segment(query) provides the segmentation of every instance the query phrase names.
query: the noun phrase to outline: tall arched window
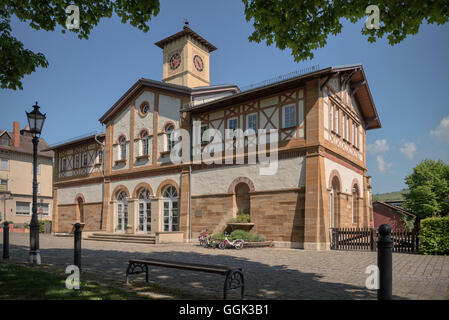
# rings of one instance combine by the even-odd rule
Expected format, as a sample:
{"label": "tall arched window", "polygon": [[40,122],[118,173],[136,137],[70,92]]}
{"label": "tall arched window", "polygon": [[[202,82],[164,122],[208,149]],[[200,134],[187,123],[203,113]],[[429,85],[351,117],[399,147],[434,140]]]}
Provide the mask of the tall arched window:
{"label": "tall arched window", "polygon": [[175,187],[168,185],[164,190],[162,194],[163,200],[163,227],[164,231],[179,231],[179,214],[178,197],[178,193]]}
{"label": "tall arched window", "polygon": [[127,199],[128,197],[126,192],[122,190],[117,195],[117,229],[116,227],[117,232],[124,232],[126,231],[126,227],[128,223],[128,203]]}
{"label": "tall arched window", "polygon": [[139,191],[138,196],[138,218],[139,222],[138,229],[139,232],[147,233],[151,232],[151,197],[150,193],[147,188],[143,188]]}
{"label": "tall arched window", "polygon": [[171,151],[174,146],[175,142],[171,137],[171,135],[174,130],[174,126],[171,124],[166,127],[166,137],[167,147],[167,151]]}
{"label": "tall arched window", "polygon": [[121,154],[120,160],[125,160],[126,158],[126,139],[125,137],[121,137],[119,141],[120,147],[120,156]]}
{"label": "tall arched window", "polygon": [[358,200],[359,196],[358,185],[354,185],[352,192],[352,221],[354,224],[358,224],[359,222],[359,209]]}
{"label": "tall arched window", "polygon": [[245,183],[240,183],[236,185],[235,190],[236,201],[237,209],[237,214],[249,214],[250,212],[250,198],[249,194],[250,190],[249,186]]}
{"label": "tall arched window", "polygon": [[149,141],[148,134],[145,130],[141,135],[141,137],[142,153],[140,154],[144,155],[148,155],[149,151]]}
{"label": "tall arched window", "polygon": [[330,227],[333,228],[339,227],[339,213],[340,215],[339,206],[339,199],[340,183],[338,178],[334,177],[332,180],[331,186],[330,199]]}

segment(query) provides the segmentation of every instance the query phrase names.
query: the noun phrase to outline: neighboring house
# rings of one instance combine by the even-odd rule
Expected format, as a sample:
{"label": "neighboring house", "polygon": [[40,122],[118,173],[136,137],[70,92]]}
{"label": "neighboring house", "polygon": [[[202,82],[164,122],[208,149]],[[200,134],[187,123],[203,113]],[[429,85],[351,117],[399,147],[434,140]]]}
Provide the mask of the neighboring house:
{"label": "neighboring house", "polygon": [[[353,65],[316,69],[294,74],[242,91],[235,85],[210,85],[209,54],[217,48],[186,26],[183,30],[156,43],[163,51],[163,81],[140,79],[98,120],[107,127],[104,136],[90,136],[55,145],[49,148],[55,152],[54,205],[54,231],[60,233],[70,232],[73,223],[79,221],[85,223],[84,231],[102,230],[109,233],[158,234],[169,235],[181,240],[194,239],[205,229],[213,233],[222,232],[230,220],[240,211],[249,211],[254,232],[276,241],[274,245],[313,249],[329,249],[329,227],[362,227],[372,225],[371,184],[366,165],[366,132],[381,126],[362,65]],[[278,167],[276,175],[261,175],[259,169],[268,166],[260,161],[255,164],[248,164],[248,147],[245,151],[244,164],[237,164],[233,155],[230,164],[210,164],[195,162],[176,164],[171,162],[170,153],[174,146],[169,134],[180,127],[192,133],[192,154],[196,155],[209,144],[199,134],[210,128],[216,128],[224,137],[224,129],[278,129]],[[232,150],[236,144],[220,144],[221,150]],[[194,121],[201,121],[201,127],[194,129]],[[225,159],[222,153],[217,159]]]}
{"label": "neighboring house", "polygon": [[[16,223],[29,223],[32,215],[33,173],[33,152],[32,135],[25,130],[29,130],[28,125],[24,130],[20,130],[20,122],[13,122],[13,131],[0,130],[0,210],[2,213],[2,219]],[[52,194],[52,186],[53,166],[52,159],[55,154],[51,151],[41,151],[49,147],[43,138],[40,138],[38,148],[38,169],[37,173],[38,191],[38,216],[39,220],[51,220],[53,199]]]}
{"label": "neighboring house", "polygon": [[373,205],[374,229],[378,229],[380,225],[384,224],[388,224],[391,226],[392,230],[397,229],[406,229],[403,219],[402,215],[406,215],[412,218],[416,218],[415,214],[389,202],[375,201]]}

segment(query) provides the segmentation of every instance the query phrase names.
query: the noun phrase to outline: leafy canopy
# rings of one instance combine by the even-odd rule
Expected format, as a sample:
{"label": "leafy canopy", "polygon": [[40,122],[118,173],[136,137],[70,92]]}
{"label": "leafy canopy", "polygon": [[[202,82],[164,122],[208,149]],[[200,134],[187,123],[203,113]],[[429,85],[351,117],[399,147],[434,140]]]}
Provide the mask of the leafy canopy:
{"label": "leafy canopy", "polygon": [[351,23],[355,23],[361,19],[365,19],[372,13],[366,14],[366,8],[374,3],[379,9],[379,29],[368,29],[363,24],[362,34],[368,36],[368,41],[373,42],[386,35],[391,45],[398,44],[408,36],[416,34],[419,30],[420,25],[424,22],[441,25],[449,21],[449,0],[427,0],[422,1],[410,0],[397,1],[393,0],[378,0],[374,2],[366,0],[337,0],[333,1],[325,0],[244,0],[246,20],[253,21],[255,30],[249,37],[250,41],[260,42],[265,39],[268,46],[275,43],[278,48],[283,49],[290,48],[296,61],[311,59],[315,56],[312,51],[325,46],[329,36],[339,34],[342,29],[342,19],[348,19]]}
{"label": "leafy canopy", "polygon": [[67,30],[78,34],[79,39],[87,39],[92,29],[99,23],[102,18],[110,18],[114,11],[124,24],[128,22],[146,33],[149,29],[148,21],[159,13],[159,0],[120,0],[116,1],[106,0],[91,1],[87,0],[79,0],[72,2],[79,7],[80,19],[79,29],[66,29],[66,21],[69,16],[65,11],[70,2],[63,0],[1,0],[0,5],[0,79],[1,88],[18,89],[23,89],[21,81],[25,74],[30,74],[40,67],[48,67],[48,62],[42,53],[35,53],[24,48],[21,42],[11,35],[11,29],[10,22],[13,15],[23,22],[28,22],[31,27],[37,30],[53,31],[60,25],[64,34]]}
{"label": "leafy canopy", "polygon": [[[31,27],[38,30],[54,31],[57,26],[61,26],[64,34],[67,15],[65,8],[72,3],[80,7],[80,28],[69,30],[78,34],[78,38],[87,39],[90,32],[103,18],[110,18],[114,11],[124,24],[128,22],[146,33],[149,29],[149,21],[160,12],[160,0],[100,0],[96,1],[80,0],[69,1],[63,0],[1,0],[0,5],[0,88],[22,89],[21,79],[27,74],[34,72],[38,67],[48,67],[48,62],[42,53],[35,53],[24,48],[22,43],[11,35],[10,19],[14,14],[20,21],[28,22]],[[282,50],[290,48],[295,61],[312,59],[314,50],[325,46],[329,36],[339,34],[342,29],[341,19],[347,19],[353,23],[368,17],[366,9],[371,3],[367,0],[355,0],[351,1],[341,0],[332,1],[326,0],[243,0],[246,20],[253,23],[254,31],[249,37],[250,41],[260,42],[264,39],[268,45],[274,44]],[[386,35],[391,45],[399,43],[409,35],[413,35],[417,33],[421,24],[425,22],[440,25],[446,23],[449,18],[449,0],[429,0],[425,1],[407,0],[400,1],[392,0],[379,0],[374,3],[380,8],[380,29],[367,29],[364,24],[362,32],[371,43]]]}
{"label": "leafy canopy", "polygon": [[409,187],[410,191],[405,197],[404,207],[418,215],[421,218],[433,216],[443,216],[449,214],[449,203],[446,202],[449,196],[449,166],[442,161],[424,160],[415,167],[412,173],[405,178],[406,183]]}

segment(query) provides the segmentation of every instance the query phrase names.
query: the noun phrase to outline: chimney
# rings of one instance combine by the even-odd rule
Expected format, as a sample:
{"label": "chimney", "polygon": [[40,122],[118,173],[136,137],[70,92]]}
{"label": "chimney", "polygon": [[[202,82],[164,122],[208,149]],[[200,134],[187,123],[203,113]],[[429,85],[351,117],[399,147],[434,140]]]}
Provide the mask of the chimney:
{"label": "chimney", "polygon": [[20,145],[20,123],[16,121],[14,121],[13,124],[13,146],[15,147],[19,147]]}

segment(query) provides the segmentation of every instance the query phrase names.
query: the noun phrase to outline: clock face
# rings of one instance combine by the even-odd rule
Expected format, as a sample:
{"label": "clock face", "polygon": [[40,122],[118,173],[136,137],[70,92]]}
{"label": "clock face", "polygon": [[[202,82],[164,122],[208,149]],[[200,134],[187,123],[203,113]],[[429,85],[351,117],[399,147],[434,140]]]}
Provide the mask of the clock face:
{"label": "clock face", "polygon": [[169,61],[170,67],[173,70],[177,69],[180,66],[181,62],[181,57],[179,53],[176,53],[172,55]]}
{"label": "clock face", "polygon": [[199,55],[195,55],[193,59],[193,62],[195,67],[199,72],[203,71],[204,67],[204,64],[202,59]]}

